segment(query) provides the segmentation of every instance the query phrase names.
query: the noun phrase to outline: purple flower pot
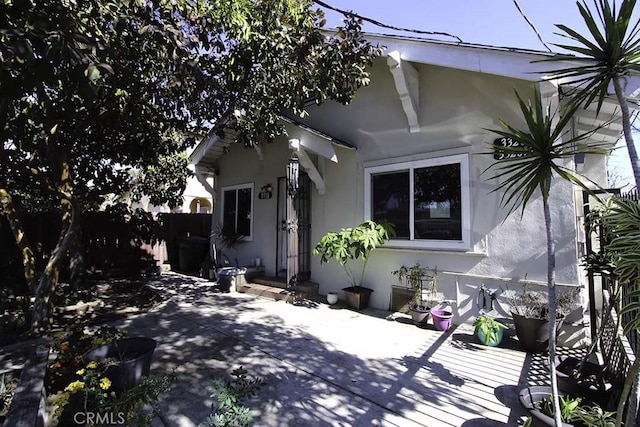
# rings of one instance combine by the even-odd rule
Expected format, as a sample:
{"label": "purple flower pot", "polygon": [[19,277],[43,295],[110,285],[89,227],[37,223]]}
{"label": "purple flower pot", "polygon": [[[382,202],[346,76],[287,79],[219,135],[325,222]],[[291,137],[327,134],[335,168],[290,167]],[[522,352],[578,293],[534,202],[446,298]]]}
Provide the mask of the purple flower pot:
{"label": "purple flower pot", "polygon": [[445,310],[437,310],[431,309],[431,315],[435,328],[440,331],[446,331],[450,328],[453,315],[452,312]]}

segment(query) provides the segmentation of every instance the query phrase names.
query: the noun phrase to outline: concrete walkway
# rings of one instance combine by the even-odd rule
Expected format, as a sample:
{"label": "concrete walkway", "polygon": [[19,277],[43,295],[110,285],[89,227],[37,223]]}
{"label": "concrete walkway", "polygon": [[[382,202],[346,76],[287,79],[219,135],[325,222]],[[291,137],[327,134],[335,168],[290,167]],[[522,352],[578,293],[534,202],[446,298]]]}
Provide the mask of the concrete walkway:
{"label": "concrete walkway", "polygon": [[155,311],[118,322],[118,326],[129,328],[130,336],[145,335],[158,340],[151,374],[161,375],[176,370],[179,381],[164,398],[163,410],[168,420],[175,426],[196,426],[206,418],[211,404],[209,384],[211,377],[225,375],[241,365],[252,375],[261,376],[267,384],[249,403],[258,426],[366,426],[374,425],[407,426],[515,426],[522,423],[523,410],[516,399],[520,384],[544,381],[544,375],[537,376],[530,357],[518,348],[517,341],[507,337],[500,348],[490,348],[478,344],[469,326],[458,326],[444,333],[434,330],[432,325],[420,329],[402,315],[388,321],[389,312],[376,310],[353,311],[310,302],[298,306],[237,293],[224,294],[214,291],[210,282],[172,273],[165,273],[151,284],[171,299]]}

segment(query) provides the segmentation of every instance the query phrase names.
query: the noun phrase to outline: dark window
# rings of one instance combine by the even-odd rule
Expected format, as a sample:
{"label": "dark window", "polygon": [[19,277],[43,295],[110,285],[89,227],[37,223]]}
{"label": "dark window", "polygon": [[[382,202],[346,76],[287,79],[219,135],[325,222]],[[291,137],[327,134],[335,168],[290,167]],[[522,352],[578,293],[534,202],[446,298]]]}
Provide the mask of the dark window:
{"label": "dark window", "polygon": [[449,240],[462,240],[462,232],[460,164],[445,165],[414,169],[414,239]]}
{"label": "dark window", "polygon": [[382,220],[386,220],[395,225],[396,229],[397,238],[406,239],[410,238],[409,216],[410,210],[409,197],[410,187],[409,176],[409,171],[403,171],[377,174],[372,176],[372,219],[378,222]]}
{"label": "dark window", "polygon": [[468,195],[462,187],[462,182],[469,178],[463,178],[463,165],[467,165],[467,159],[461,155],[451,156],[451,163],[442,162],[442,158],[422,160],[367,168],[365,172],[369,175],[370,207],[370,218],[375,221],[387,220],[396,226],[396,240],[408,240],[416,243],[415,247],[422,247],[419,242],[434,241],[449,241],[451,245],[446,244],[440,247],[451,248],[464,247],[468,241],[468,224],[463,223],[469,219],[463,201]]}
{"label": "dark window", "polygon": [[252,211],[252,188],[249,186],[241,186],[236,188],[223,189],[223,211],[222,215],[223,223],[223,228],[226,232],[236,234],[242,236],[251,237]]}

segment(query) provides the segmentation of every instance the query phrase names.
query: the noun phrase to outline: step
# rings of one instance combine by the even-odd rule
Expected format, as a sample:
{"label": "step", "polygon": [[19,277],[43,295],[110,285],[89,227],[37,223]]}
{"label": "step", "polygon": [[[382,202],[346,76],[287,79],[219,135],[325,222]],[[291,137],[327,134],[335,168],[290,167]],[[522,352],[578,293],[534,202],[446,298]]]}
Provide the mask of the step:
{"label": "step", "polygon": [[293,290],[287,289],[284,282],[275,278],[269,278],[264,277],[255,279],[249,283],[237,283],[236,290],[241,293],[246,293],[273,299],[278,301],[283,299],[287,302],[294,302],[302,298],[311,298],[317,296],[319,288],[319,284],[312,282],[303,282],[295,286]]}

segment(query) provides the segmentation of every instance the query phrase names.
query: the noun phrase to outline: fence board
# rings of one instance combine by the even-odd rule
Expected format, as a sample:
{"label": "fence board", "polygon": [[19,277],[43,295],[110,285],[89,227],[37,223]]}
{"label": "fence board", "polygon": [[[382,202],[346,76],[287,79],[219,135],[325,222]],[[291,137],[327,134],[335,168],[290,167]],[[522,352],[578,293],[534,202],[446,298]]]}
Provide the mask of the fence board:
{"label": "fence board", "polygon": [[[178,238],[184,236],[198,236],[209,238],[210,234],[212,218],[211,214],[160,214],[157,221],[156,237],[161,241],[155,244],[151,242],[135,242],[136,233],[132,225],[118,215],[101,212],[91,212],[82,214],[81,224],[86,265],[88,269],[108,271],[116,269],[134,272],[141,265],[148,265],[174,258],[172,264],[177,265],[178,247]],[[28,238],[36,254],[37,270],[42,271],[48,257],[57,244],[61,227],[60,214],[55,212],[32,214],[21,214],[20,218]],[[0,279],[16,278],[20,279],[22,275],[20,253],[5,216],[0,213]]]}

